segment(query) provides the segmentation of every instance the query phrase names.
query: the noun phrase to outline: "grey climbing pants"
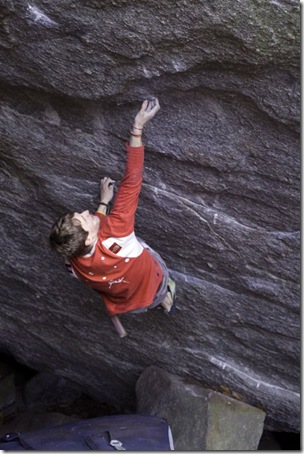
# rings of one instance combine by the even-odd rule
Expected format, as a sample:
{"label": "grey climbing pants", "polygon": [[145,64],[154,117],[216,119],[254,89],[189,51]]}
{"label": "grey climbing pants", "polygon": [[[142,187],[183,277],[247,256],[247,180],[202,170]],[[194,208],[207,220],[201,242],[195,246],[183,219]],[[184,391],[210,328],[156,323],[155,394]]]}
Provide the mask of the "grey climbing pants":
{"label": "grey climbing pants", "polygon": [[163,278],[158,289],[153,301],[149,306],[129,311],[129,313],[141,313],[154,308],[160,304],[164,299],[167,293],[167,289],[169,276],[169,272],[167,267],[164,261],[161,256],[148,245],[141,239],[137,237],[138,240],[142,245],[145,249],[147,249],[152,256],[159,264],[162,270],[163,274]]}

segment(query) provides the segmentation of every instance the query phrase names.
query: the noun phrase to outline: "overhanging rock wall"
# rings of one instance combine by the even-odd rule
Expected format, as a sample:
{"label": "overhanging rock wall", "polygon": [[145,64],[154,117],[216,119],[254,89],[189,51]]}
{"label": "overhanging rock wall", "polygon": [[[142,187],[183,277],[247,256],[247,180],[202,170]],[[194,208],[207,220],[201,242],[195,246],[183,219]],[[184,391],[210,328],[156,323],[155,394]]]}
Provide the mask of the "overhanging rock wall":
{"label": "overhanging rock wall", "polygon": [[[242,0],[200,1],[61,1],[42,0],[33,2],[6,0],[0,5],[0,73],[1,213],[1,262],[0,350],[10,352],[19,360],[39,370],[49,369],[82,385],[86,391],[97,398],[132,408],[136,380],[145,367],[154,365],[238,398],[267,412],[266,428],[299,431],[300,419],[300,317],[299,313],[300,191],[299,120],[300,103],[299,44],[300,6],[297,1]],[[174,317],[167,317],[159,311],[141,315],[123,315],[122,320],[129,335],[123,340],[119,339],[96,294],[67,276],[61,261],[48,250],[46,238],[53,219],[69,210],[95,209],[100,178],[108,174],[119,182],[123,173],[125,154],[124,146],[133,117],[146,95],[158,95],[162,109],[145,130],[146,155],[144,181],[137,217],[137,233],[163,255],[178,284],[178,309]]]}

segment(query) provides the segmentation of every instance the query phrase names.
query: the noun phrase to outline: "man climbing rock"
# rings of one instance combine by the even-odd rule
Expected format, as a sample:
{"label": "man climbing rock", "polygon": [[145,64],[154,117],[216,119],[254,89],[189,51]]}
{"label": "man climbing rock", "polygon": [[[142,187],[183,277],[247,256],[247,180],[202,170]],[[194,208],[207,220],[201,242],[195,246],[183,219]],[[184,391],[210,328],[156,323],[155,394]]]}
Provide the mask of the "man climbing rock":
{"label": "man climbing rock", "polygon": [[130,139],[127,145],[127,156],[125,172],[114,201],[113,207],[109,213],[109,203],[112,199],[114,194],[114,181],[108,177],[101,179],[99,205],[96,212],[92,214],[87,210],[81,213],[69,213],[57,220],[51,230],[49,238],[50,246],[61,255],[65,257],[70,271],[84,283],[100,293],[108,312],[112,316],[127,312],[142,312],[160,305],[166,313],[170,313],[174,307],[175,283],[169,277],[167,268],[161,257],[134,234],[135,215],[142,183],[142,179],[144,159],[144,147],[142,143],[142,131],[147,122],[153,118],[160,108],[158,99],[149,100],[145,100],[136,116],[130,132]]}

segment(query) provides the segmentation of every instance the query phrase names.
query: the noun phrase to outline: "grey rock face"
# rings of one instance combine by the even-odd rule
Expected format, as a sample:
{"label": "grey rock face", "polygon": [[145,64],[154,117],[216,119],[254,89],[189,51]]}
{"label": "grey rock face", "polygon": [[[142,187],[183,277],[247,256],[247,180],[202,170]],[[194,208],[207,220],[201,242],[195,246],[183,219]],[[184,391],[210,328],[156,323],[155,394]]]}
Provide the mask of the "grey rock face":
{"label": "grey rock face", "polygon": [[16,415],[16,395],[14,383],[15,376],[13,370],[8,366],[4,364],[0,361],[0,425],[2,424],[11,418]]}
{"label": "grey rock face", "polygon": [[190,382],[186,382],[179,377],[154,366],[150,366],[141,374],[136,384],[137,412],[141,414],[158,416],[166,419],[171,427],[174,441],[174,446],[177,451],[228,451],[240,450],[244,451],[257,450],[263,430],[265,412],[259,409],[243,403],[219,393]]}
{"label": "grey rock face", "polygon": [[[255,0],[137,2],[121,0],[104,2],[64,0],[60,2],[40,1],[28,3],[10,0],[1,3],[0,58],[1,239],[2,261],[1,265],[0,350],[12,353],[17,359],[42,372],[47,369],[84,387],[84,391],[97,398],[122,406],[134,406],[136,380],[145,367],[152,364],[219,390],[228,389],[244,402],[263,408],[267,415],[265,423],[269,430],[300,430],[300,320],[299,309],[300,191],[299,116],[300,109],[299,42],[299,2]],[[54,219],[68,211],[78,211],[96,206],[100,178],[106,175],[121,181],[125,156],[124,145],[133,118],[144,97],[151,94],[159,96],[162,109],[145,131],[146,152],[144,182],[137,215],[137,233],[164,257],[178,285],[178,309],[173,318],[158,312],[121,317],[129,336],[119,340],[96,294],[68,277],[61,261],[47,249],[47,236]]]}
{"label": "grey rock face", "polygon": [[78,418],[76,418],[59,413],[53,412],[36,412],[27,412],[19,414],[11,421],[7,422],[6,424],[0,425],[0,436],[9,433],[15,432],[25,433],[63,424],[70,422],[77,421]]}
{"label": "grey rock face", "polygon": [[77,421],[78,418],[73,418],[75,417],[65,415],[61,413],[51,412],[50,413],[33,411],[33,412],[28,411],[28,412],[18,414],[13,420],[6,423],[7,424],[0,425],[0,436],[4,435],[8,433],[17,432],[23,433],[43,429],[54,426],[58,426],[69,422]]}
{"label": "grey rock face", "polygon": [[34,376],[30,381],[26,383],[24,391],[24,398],[27,409],[38,411],[47,411],[49,407],[61,404],[68,404],[79,398],[81,393],[78,390],[71,388],[70,384],[65,379],[57,377],[52,374],[46,372],[42,372]]}

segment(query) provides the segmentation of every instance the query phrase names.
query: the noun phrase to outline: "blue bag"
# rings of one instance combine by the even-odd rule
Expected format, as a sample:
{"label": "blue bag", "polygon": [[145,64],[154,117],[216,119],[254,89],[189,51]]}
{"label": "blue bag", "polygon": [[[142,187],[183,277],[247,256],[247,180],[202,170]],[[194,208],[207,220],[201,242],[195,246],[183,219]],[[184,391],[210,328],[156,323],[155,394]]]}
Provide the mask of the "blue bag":
{"label": "blue bag", "polygon": [[135,414],[129,415],[117,415],[100,417],[78,421],[22,434],[18,433],[14,433],[6,434],[0,438],[0,450],[36,450],[43,451],[47,450],[58,451],[74,451],[97,450],[109,451],[114,450],[151,451],[163,451],[174,450],[172,435],[169,425],[164,419],[154,416],[146,416]]}

